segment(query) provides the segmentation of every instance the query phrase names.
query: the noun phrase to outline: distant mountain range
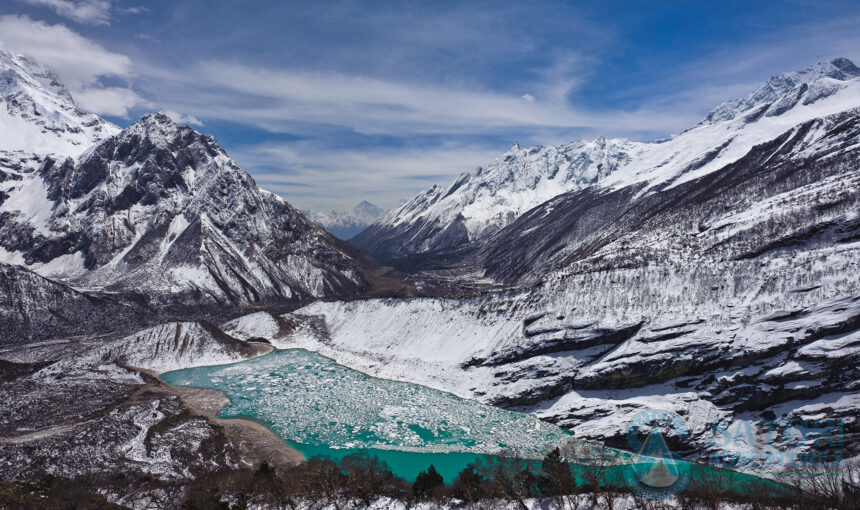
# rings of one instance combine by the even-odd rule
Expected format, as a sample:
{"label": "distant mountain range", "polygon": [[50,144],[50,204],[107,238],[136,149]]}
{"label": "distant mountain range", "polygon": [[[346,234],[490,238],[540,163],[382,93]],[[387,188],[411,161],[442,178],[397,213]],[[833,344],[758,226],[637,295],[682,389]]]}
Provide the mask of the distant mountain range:
{"label": "distant mountain range", "polygon": [[362,201],[351,210],[346,211],[315,212],[307,211],[303,212],[311,219],[321,225],[328,231],[337,237],[346,240],[353,237],[362,231],[386,212],[386,211],[367,201]]}

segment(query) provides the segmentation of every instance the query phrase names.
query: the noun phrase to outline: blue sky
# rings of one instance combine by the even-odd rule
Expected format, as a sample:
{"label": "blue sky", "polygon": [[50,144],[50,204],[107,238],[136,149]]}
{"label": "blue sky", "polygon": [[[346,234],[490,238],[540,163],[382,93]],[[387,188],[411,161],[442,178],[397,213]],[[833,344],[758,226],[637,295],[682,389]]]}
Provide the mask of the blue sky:
{"label": "blue sky", "polygon": [[269,2],[54,0],[5,0],[0,7],[0,47],[34,55],[59,71],[81,106],[124,126],[150,111],[163,110],[200,131],[213,134],[241,166],[253,174],[262,187],[277,192],[302,209],[345,209],[365,199],[387,208],[433,184],[447,185],[457,173],[471,170],[504,152],[512,144],[556,144],[598,136],[651,140],[686,129],[723,101],[746,94],[770,76],[841,56],[860,61],[860,5],[856,2],[736,2],[732,1],[626,2],[373,2]]}

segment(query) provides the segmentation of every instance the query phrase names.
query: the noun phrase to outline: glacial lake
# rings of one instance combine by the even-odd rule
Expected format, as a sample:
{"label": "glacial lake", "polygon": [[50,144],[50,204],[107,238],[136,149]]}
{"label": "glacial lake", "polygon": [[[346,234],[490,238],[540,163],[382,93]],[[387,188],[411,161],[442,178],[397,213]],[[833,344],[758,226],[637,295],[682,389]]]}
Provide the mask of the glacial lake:
{"label": "glacial lake", "polygon": [[233,364],[190,368],[162,374],[160,378],[167,384],[221,390],[230,398],[230,403],[219,413],[218,417],[252,419],[267,426],[306,457],[327,456],[336,460],[353,453],[364,451],[387,463],[395,474],[410,481],[432,463],[448,483],[467,465],[485,456],[516,450],[519,454],[539,458],[552,447],[568,442],[573,436],[563,430],[529,415],[503,410],[419,385],[375,378],[337,364],[329,358],[301,349],[273,351],[266,355]]}

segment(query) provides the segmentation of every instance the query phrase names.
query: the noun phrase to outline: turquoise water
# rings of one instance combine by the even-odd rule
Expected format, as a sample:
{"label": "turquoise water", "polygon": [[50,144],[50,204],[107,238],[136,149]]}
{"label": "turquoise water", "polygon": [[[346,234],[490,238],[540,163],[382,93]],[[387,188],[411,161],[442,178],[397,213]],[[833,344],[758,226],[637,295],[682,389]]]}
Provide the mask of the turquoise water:
{"label": "turquoise water", "polygon": [[395,474],[410,480],[432,463],[448,483],[469,463],[486,456],[512,451],[524,456],[539,457],[554,446],[570,441],[571,435],[559,428],[528,415],[507,411],[418,385],[374,378],[339,365],[329,358],[301,349],[292,349],[275,352],[235,364],[184,369],[163,374],[160,378],[170,385],[217,389],[224,392],[232,401],[217,416],[224,418],[249,418],[264,424],[307,457],[328,456],[337,459],[358,451],[366,451],[389,464]]}

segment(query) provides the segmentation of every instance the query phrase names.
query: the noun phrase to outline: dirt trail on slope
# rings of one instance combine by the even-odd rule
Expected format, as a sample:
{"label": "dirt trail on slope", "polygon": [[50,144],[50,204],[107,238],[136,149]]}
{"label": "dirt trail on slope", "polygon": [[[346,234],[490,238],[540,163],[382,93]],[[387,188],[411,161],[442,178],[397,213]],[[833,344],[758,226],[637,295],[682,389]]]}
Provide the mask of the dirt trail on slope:
{"label": "dirt trail on slope", "polygon": [[22,444],[47,438],[60,434],[94,421],[93,419],[83,421],[70,424],[53,426],[40,429],[9,438],[0,438],[0,444]]}

